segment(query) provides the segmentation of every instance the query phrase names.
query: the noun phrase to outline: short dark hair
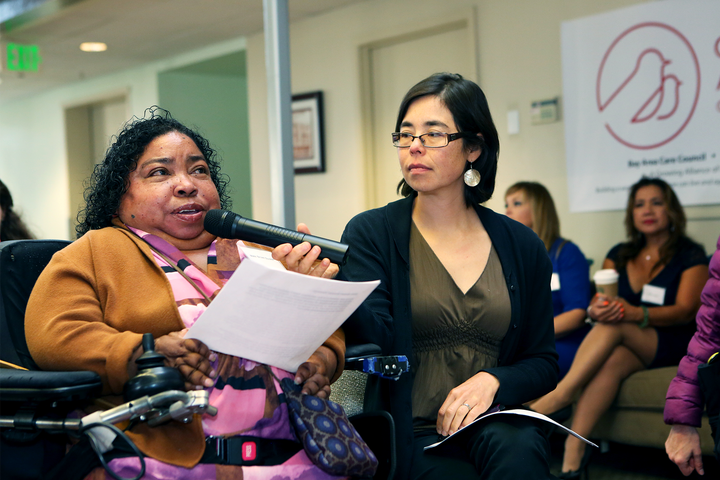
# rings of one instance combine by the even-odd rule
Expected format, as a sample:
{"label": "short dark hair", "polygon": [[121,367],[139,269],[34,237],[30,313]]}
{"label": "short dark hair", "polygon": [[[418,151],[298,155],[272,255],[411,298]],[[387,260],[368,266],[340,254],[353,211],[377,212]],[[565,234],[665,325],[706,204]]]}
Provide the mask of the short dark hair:
{"label": "short dark hair", "polygon": [[18,214],[13,209],[13,200],[10,191],[0,179],[0,207],[3,213],[3,218],[0,224],[0,238],[4,241],[10,240],[31,239],[35,238]]}
{"label": "short dark hair", "polygon": [[90,178],[86,181],[84,195],[85,205],[78,214],[78,222],[76,233],[79,238],[90,230],[103,228],[111,225],[113,218],[117,213],[122,197],[127,191],[129,174],[136,168],[137,162],[151,142],[162,135],[176,131],[191,138],[207,161],[211,178],[217,189],[222,209],[231,208],[231,201],[226,191],[230,179],[220,172],[220,165],[215,152],[207,140],[196,131],[182,124],[173,118],[169,112],[156,106],[145,109],[143,118],[134,117],[125,124],[108,149],[102,162],[96,166]]}
{"label": "short dark hair", "polygon": [[654,266],[653,270],[661,265],[667,264],[685,241],[689,240],[686,236],[686,216],[677,196],[671,186],[662,179],[643,176],[640,180],[631,186],[626,207],[626,213],[624,221],[628,242],[624,244],[618,253],[616,268],[624,269],[628,261],[636,257],[646,244],[645,236],[635,227],[633,214],[637,192],[643,187],[656,186],[661,190],[669,221],[669,236],[667,240],[660,248],[660,257]]}
{"label": "short dark hair", "polygon": [[[497,131],[492,119],[486,97],[478,85],[458,74],[444,73],[436,73],[418,83],[410,89],[402,100],[398,114],[395,131],[399,131],[403,120],[411,104],[419,98],[431,95],[441,100],[451,113],[459,132],[478,133],[482,136],[467,136],[462,139],[464,148],[468,150],[481,149],[481,155],[471,164],[481,175],[481,181],[475,188],[465,185],[464,192],[465,200],[467,205],[483,203],[491,198],[494,191],[499,151],[499,140]],[[397,191],[406,197],[415,192],[403,178],[398,185]],[[467,162],[466,169],[471,165]]]}

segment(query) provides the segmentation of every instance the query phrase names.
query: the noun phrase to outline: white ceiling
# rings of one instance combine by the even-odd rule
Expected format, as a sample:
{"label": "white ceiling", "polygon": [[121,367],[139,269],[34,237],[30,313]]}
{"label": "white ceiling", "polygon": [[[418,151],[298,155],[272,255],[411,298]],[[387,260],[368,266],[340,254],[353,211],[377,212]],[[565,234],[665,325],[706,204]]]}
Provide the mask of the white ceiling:
{"label": "white ceiling", "polygon": [[[17,72],[5,70],[0,72],[0,100],[8,100],[79,80],[126,69],[228,40],[257,33],[263,31],[263,0],[48,0],[39,7],[0,23],[0,42],[4,49],[7,42],[38,45],[42,61],[38,72]],[[365,0],[288,0],[290,22]],[[108,44],[108,51],[101,53],[88,53],[78,50],[81,42],[100,41]],[[23,0],[0,0],[0,7],[19,3]],[[39,2],[24,0],[25,5]]]}

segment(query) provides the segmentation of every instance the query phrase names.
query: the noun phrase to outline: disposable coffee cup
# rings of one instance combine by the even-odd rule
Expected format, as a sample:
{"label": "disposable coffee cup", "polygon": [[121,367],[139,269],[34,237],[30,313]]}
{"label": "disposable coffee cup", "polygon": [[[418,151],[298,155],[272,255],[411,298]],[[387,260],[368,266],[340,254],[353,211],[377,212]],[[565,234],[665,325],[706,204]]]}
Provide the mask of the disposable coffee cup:
{"label": "disposable coffee cup", "polygon": [[613,269],[603,269],[596,272],[593,277],[596,287],[597,292],[608,297],[616,297],[618,292],[618,282],[619,274]]}

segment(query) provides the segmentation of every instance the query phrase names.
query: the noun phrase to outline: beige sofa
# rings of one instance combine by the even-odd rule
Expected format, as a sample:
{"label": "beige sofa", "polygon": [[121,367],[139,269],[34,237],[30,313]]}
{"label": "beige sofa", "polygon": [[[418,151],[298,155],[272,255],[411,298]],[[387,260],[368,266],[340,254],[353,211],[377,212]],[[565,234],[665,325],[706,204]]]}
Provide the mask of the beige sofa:
{"label": "beige sofa", "polygon": [[[637,372],[625,380],[612,407],[600,420],[590,437],[594,439],[632,445],[652,447],[663,449],[670,429],[663,421],[663,411],[667,389],[678,368],[675,366]],[[714,446],[707,415],[703,415],[700,433],[703,454],[712,455]]]}

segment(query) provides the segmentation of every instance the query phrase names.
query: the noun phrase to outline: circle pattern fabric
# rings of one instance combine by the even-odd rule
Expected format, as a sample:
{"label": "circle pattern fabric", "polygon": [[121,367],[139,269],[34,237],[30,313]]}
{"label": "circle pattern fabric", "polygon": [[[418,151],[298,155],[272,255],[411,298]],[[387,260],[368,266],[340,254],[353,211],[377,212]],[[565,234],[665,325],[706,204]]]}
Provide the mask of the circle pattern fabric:
{"label": "circle pattern fabric", "polygon": [[316,465],[328,473],[335,475],[365,476],[372,477],[377,470],[378,460],[364,441],[350,423],[341,405],[331,401],[300,393],[300,388],[289,382],[281,382],[296,435],[304,446],[306,454]]}

